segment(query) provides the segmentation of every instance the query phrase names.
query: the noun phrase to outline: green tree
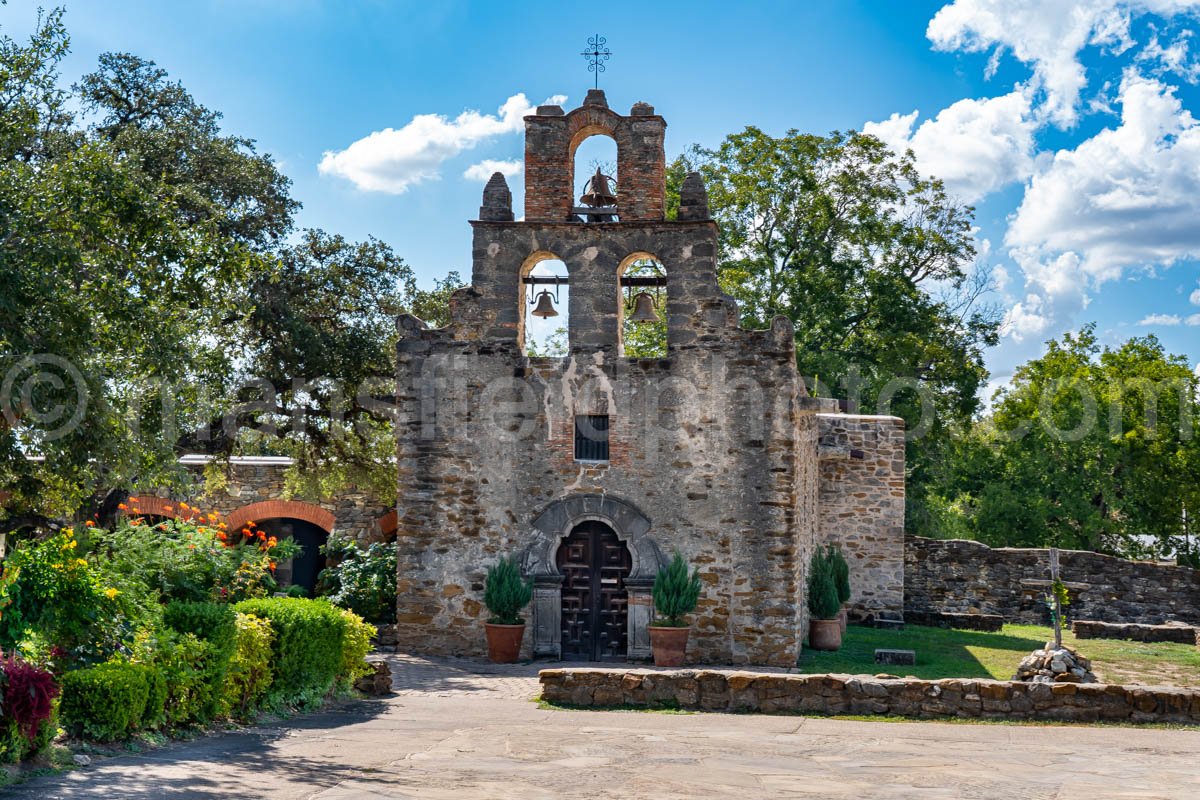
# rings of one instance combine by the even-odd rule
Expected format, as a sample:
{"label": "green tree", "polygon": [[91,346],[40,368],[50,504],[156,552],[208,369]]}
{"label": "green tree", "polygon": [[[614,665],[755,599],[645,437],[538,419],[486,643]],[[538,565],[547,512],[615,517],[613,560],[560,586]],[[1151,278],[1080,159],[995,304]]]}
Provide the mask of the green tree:
{"label": "green tree", "polygon": [[921,529],[928,516],[924,503],[932,469],[943,459],[952,426],[969,420],[979,407],[977,395],[987,376],[982,351],[997,342],[1000,313],[980,300],[990,283],[987,271],[974,265],[973,209],[949,198],[940,180],[919,174],[911,153],[896,155],[876,138],[853,132],[817,136],[790,131],[778,138],[752,127],[727,137],[715,150],[696,148],[668,170],[668,186],[678,186],[686,169],[699,169],[707,184],[711,210],[720,227],[719,277],[723,288],[738,300],[743,325],[766,328],[776,314],[788,317],[795,325],[798,368],[821,392],[858,401],[869,414],[890,394],[890,412],[905,418],[913,435],[908,448],[909,528]]}
{"label": "green tree", "polygon": [[326,491],[335,483],[353,481],[391,494],[390,385],[392,370],[395,312],[409,309],[435,324],[445,324],[450,294],[462,283],[454,272],[430,290],[419,289],[410,268],[381,242],[352,243],[316,230],[293,238],[291,183],[251,140],[222,132],[219,113],[204,107],[153,63],[129,54],[104,54],[97,70],[69,89],[60,88],[57,66],[70,45],[60,10],[42,16],[33,35],[24,43],[0,35],[0,395],[0,486],[4,491],[0,531],[52,526],[59,516],[113,515],[126,487],[170,484],[188,480],[176,461],[180,452],[198,450],[220,456],[269,452],[298,456],[293,482],[296,491]]}
{"label": "green tree", "polygon": [[1010,386],[998,392],[992,413],[969,429],[959,441],[937,486],[954,528],[989,544],[1011,546],[1061,546],[1138,557],[1195,552],[1193,521],[1200,506],[1200,446],[1194,429],[1200,418],[1196,377],[1185,358],[1167,354],[1155,336],[1133,338],[1114,348],[1099,346],[1092,325],[1048,343],[1046,354],[1019,367]]}

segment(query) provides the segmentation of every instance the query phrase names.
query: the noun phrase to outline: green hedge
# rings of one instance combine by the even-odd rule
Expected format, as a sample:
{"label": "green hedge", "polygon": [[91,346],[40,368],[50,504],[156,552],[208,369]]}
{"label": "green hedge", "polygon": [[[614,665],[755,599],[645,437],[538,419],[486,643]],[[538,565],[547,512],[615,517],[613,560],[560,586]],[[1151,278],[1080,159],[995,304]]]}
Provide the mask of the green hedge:
{"label": "green hedge", "polygon": [[60,682],[62,690],[60,710],[64,726],[75,735],[102,741],[109,741],[124,738],[143,724],[156,680],[153,667],[140,664],[112,662],[63,674]]}
{"label": "green hedge", "polygon": [[165,606],[164,622],[180,635],[171,647],[165,648],[163,666],[167,673],[169,700],[167,719],[172,723],[209,722],[222,714],[223,692],[230,664],[237,646],[237,615],[229,605],[209,602],[174,601]]}
{"label": "green hedge", "polygon": [[272,702],[307,706],[319,702],[334,686],[345,670],[344,656],[348,644],[355,650],[356,633],[342,611],[325,601],[296,598],[270,598],[244,601],[235,606],[236,611],[269,620],[274,634],[272,689],[269,696]]}
{"label": "green hedge", "polygon": [[269,621],[249,614],[236,613],[236,633],[235,650],[222,692],[222,706],[225,713],[241,718],[249,717],[266,695],[272,684],[272,669],[274,632]]}

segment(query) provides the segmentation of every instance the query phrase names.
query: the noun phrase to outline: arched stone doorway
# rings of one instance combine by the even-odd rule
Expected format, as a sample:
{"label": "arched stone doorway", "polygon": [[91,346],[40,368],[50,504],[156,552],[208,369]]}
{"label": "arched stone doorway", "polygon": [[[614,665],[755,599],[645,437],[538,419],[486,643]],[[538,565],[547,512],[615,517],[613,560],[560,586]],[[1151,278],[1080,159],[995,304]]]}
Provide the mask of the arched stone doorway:
{"label": "arched stone doorway", "polygon": [[628,596],[625,583],[631,571],[632,561],[628,548],[608,525],[599,521],[586,521],[576,526],[561,542],[556,557],[556,567],[563,577],[561,588],[561,657],[565,660],[607,661],[625,659],[627,655]]}
{"label": "arched stone doorway", "polygon": [[559,567],[559,555],[565,541],[586,522],[597,522],[608,528],[622,546],[629,559],[628,571],[622,582],[625,595],[626,628],[625,657],[632,659],[645,659],[651,656],[648,629],[653,610],[651,592],[658,569],[666,563],[661,550],[649,533],[651,525],[649,518],[630,503],[612,495],[574,494],[552,502],[536,514],[532,522],[531,541],[521,554],[522,572],[534,581],[534,595],[531,609],[533,653],[535,657],[565,658],[563,635],[563,589],[565,576]]}

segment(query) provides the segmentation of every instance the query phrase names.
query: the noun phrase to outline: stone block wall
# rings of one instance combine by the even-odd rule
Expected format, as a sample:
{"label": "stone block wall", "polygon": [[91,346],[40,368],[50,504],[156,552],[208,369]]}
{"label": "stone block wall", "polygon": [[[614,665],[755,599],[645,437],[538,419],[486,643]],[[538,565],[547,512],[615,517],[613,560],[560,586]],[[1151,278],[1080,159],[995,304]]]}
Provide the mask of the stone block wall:
{"label": "stone block wall", "polygon": [[583,707],[609,707],[620,706],[767,713],[886,715],[927,719],[971,718],[1050,721],[1200,724],[1200,689],[1064,683],[1027,683],[1011,681],[959,679],[925,680],[825,674],[799,675],[707,670],[669,670],[571,669],[542,670],[540,676],[543,700]]}
{"label": "stone block wall", "polygon": [[852,594],[850,614],[856,618],[872,616],[882,611],[900,614],[904,604],[904,536],[905,448],[904,421],[898,417],[842,414],[818,414],[817,419],[820,451],[819,506],[819,541],[840,544],[849,564]]}
{"label": "stone block wall", "polygon": [[[783,319],[766,331],[741,330],[733,303],[716,288],[714,227],[711,222],[530,225],[522,223],[475,222],[473,287],[457,293],[451,326],[432,331],[413,318],[402,319],[398,349],[399,585],[398,643],[401,649],[433,654],[482,655],[484,651],[482,593],[485,570],[502,555],[518,555],[536,582],[525,654],[554,656],[555,624],[537,616],[558,612],[553,551],[573,520],[608,519],[607,498],[645,524],[652,544],[631,543],[635,563],[629,601],[649,614],[649,586],[659,559],[678,549],[698,570],[705,587],[693,620],[689,658],[704,662],[794,665],[805,623],[804,579],[816,532],[817,426],[796,372],[792,327]],[[564,261],[571,280],[570,358],[529,358],[520,351],[520,276],[532,253],[548,253]],[[623,359],[618,344],[619,267],[634,252],[657,257],[667,271],[668,358],[656,360]],[[579,414],[609,414],[612,457],[608,463],[578,463],[573,456],[573,417]],[[553,524],[537,521],[565,503],[577,511]],[[648,644],[636,639],[630,655],[648,656]]]}
{"label": "stone block wall", "polygon": [[[905,544],[905,609],[912,611],[997,614],[1014,623],[1047,624],[1050,618],[1043,598],[1049,580],[1047,549],[991,548],[978,542],[908,537]],[[1173,565],[1125,560],[1092,552],[1064,550],[1060,552],[1060,573],[1072,599],[1067,611],[1070,618],[1125,623],[1160,624],[1171,620],[1200,625],[1200,570]]]}

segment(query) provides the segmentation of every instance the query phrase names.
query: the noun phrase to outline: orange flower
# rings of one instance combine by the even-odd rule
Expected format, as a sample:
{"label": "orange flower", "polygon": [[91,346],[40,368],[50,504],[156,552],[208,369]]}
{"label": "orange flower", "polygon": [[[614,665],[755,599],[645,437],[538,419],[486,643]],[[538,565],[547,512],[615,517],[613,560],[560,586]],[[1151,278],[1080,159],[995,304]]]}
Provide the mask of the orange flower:
{"label": "orange flower", "polygon": [[85,522],[85,526],[90,527],[94,527],[95,523],[91,520],[88,520]]}
{"label": "orange flower", "polygon": [[172,505],[164,505],[164,510],[167,512],[171,512],[174,510]]}
{"label": "orange flower", "polygon": [[128,506],[124,503],[119,503],[117,507],[118,507],[119,510],[124,511],[128,510]]}
{"label": "orange flower", "polygon": [[268,546],[273,548],[278,545],[278,540],[276,536],[271,536],[267,541]]}
{"label": "orange flower", "polygon": [[272,561],[270,562],[269,563],[269,569],[273,572],[276,568],[276,562]]}
{"label": "orange flower", "polygon": [[245,526],[242,530],[242,534],[246,536],[251,536],[252,534],[249,528]]}

